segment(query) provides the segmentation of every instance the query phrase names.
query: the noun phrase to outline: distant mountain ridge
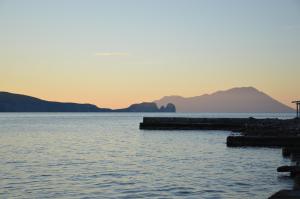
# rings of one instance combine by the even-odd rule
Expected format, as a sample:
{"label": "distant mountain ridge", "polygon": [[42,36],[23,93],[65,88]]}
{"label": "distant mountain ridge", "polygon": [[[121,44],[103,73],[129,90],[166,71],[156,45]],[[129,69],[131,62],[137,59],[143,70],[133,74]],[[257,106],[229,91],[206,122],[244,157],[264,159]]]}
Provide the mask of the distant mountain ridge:
{"label": "distant mountain ridge", "polygon": [[277,113],[294,112],[295,110],[285,105],[253,87],[236,87],[228,90],[222,91],[218,91],[211,94],[206,94],[199,96],[192,97],[170,96],[166,96],[158,100],[153,101],[159,105],[168,103],[172,103],[176,106],[177,112],[220,112],[243,113],[261,113],[265,112],[270,113]]}
{"label": "distant mountain ridge", "polygon": [[120,109],[100,108],[95,105],[91,104],[68,103],[48,101],[33,97],[25,95],[17,94],[6,92],[0,92],[0,112],[176,112],[176,107],[172,104],[168,104],[166,107],[162,105],[159,109],[157,104],[153,102],[146,102],[138,104],[134,104],[128,107],[129,108]]}

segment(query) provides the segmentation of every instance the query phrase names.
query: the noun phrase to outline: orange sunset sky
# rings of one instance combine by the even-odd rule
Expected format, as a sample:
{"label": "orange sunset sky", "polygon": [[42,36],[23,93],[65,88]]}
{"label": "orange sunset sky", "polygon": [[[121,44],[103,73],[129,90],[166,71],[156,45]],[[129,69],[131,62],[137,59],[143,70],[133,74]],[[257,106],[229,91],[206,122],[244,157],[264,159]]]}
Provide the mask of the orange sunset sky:
{"label": "orange sunset sky", "polygon": [[200,1],[196,0],[168,1],[140,1],[136,0],[120,1],[115,0],[109,1],[32,1],[0,0],[0,90],[30,95],[48,100],[87,103],[92,103],[102,107],[118,108],[142,101],[152,101],[167,95],[195,96],[233,87],[252,86],[293,107],[290,101],[300,99],[299,85],[300,65],[300,2],[295,0],[253,1],[234,0],[224,1]]}

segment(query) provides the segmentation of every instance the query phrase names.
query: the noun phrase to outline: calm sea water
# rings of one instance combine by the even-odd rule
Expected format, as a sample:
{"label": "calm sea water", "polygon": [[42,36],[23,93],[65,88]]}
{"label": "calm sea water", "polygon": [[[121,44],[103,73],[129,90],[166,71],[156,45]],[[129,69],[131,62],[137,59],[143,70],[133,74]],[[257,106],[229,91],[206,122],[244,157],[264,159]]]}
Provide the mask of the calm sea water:
{"label": "calm sea water", "polygon": [[287,177],[277,174],[276,169],[279,165],[289,164],[289,160],[282,158],[280,149],[262,148],[227,148],[225,141],[230,132],[220,131],[147,131],[139,130],[139,124],[144,116],[169,116],[214,117],[276,117],[287,118],[295,116],[288,114],[258,114],[254,115],[242,114],[177,114],[81,113],[3,113],[0,116],[0,198],[261,198],[266,198],[278,190],[292,187],[292,180]]}

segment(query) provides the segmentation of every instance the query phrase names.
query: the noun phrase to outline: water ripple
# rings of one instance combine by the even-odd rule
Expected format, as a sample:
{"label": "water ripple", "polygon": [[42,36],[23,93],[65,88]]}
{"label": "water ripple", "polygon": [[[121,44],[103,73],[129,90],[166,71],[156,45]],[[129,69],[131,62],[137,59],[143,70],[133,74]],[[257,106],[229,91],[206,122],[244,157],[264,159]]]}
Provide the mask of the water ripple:
{"label": "water ripple", "polygon": [[139,131],[138,125],[142,118],[139,114],[50,114],[28,114],[4,115],[0,116],[0,165],[0,198],[227,198],[267,198],[276,190],[292,187],[292,180],[283,175],[277,175],[275,168],[284,164],[289,160],[281,158],[281,153],[279,149],[264,149],[242,148],[236,149],[226,148],[225,141],[228,132],[216,131]]}

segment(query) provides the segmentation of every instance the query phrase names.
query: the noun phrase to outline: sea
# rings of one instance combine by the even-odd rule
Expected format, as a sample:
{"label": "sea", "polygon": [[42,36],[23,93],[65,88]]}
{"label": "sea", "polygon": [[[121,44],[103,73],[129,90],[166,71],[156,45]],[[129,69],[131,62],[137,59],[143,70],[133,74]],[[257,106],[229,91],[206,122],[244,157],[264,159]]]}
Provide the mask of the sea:
{"label": "sea", "polygon": [[226,131],[180,130],[164,131],[139,130],[139,125],[144,116],[205,117],[237,117],[274,118],[288,119],[296,116],[292,114],[261,114],[187,113],[0,113],[0,198],[146,198],[202,198],[206,199],[231,198],[267,198],[281,189],[292,189],[293,181],[286,175],[277,173],[276,168],[283,165],[290,165],[290,160],[282,157],[281,148],[230,148],[226,147],[226,137],[233,133]]}

